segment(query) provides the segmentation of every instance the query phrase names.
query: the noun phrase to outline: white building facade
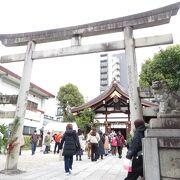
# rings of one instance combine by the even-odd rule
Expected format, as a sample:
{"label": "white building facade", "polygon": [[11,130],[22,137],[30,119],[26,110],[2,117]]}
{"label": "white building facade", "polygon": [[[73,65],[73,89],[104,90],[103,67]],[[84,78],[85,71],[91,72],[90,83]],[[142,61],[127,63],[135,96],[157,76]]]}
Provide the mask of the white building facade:
{"label": "white building facade", "polygon": [[109,83],[109,65],[108,60],[109,62],[108,54],[104,53],[106,54],[101,54],[100,57],[100,93],[104,92],[107,87],[108,87]]}
{"label": "white building facade", "polygon": [[[10,125],[13,122],[16,109],[16,104],[17,96],[19,92],[20,83],[21,77],[11,71],[10,71],[2,66],[0,66],[0,124]],[[49,99],[50,98],[54,98],[55,96],[47,91],[32,83],[31,82],[28,98],[26,112],[24,121],[24,125],[23,134],[30,134],[36,129],[41,129],[43,126],[44,117],[45,113],[45,101]],[[7,98],[7,97],[9,97],[9,103]]]}
{"label": "white building facade", "polygon": [[127,66],[127,62],[125,58],[125,53],[119,53],[117,54],[113,54],[111,58],[112,59],[111,64],[112,62],[111,74],[112,76],[111,80],[112,78],[111,83],[113,79],[114,80],[118,83],[124,88],[127,90],[128,90],[128,81]]}
{"label": "white building facade", "polygon": [[111,54],[103,53],[105,54],[100,54],[100,93],[104,92],[110,85],[113,82],[111,81],[115,81],[127,90],[128,89],[128,85],[127,68],[127,63],[125,57],[125,53],[123,52],[121,53]]}

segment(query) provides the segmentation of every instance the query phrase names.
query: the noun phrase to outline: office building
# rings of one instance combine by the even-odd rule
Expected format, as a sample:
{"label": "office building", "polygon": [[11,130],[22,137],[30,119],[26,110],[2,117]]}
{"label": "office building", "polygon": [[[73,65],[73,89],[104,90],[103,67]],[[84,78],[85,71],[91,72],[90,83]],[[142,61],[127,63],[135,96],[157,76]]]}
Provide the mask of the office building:
{"label": "office building", "polygon": [[112,54],[110,55],[106,53],[107,54],[101,54],[100,57],[100,93],[104,92],[107,88],[113,82],[111,81],[115,81],[127,90],[128,88],[127,68],[127,63],[125,59],[125,53]]}
{"label": "office building", "polygon": [[100,93],[104,92],[107,87],[108,87],[109,83],[109,73],[108,58],[108,54],[101,54],[100,57]]}

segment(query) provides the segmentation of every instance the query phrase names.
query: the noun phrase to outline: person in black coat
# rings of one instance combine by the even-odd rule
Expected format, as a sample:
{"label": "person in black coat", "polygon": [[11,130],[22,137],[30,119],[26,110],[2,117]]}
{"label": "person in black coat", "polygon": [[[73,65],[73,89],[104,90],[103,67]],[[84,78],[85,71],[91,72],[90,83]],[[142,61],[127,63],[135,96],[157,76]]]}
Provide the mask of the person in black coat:
{"label": "person in black coat", "polygon": [[105,137],[104,139],[103,133],[100,129],[98,132],[98,133],[100,137],[100,139],[98,143],[99,147],[99,153],[98,158],[102,157],[100,158],[103,159],[103,157],[104,153],[105,155],[104,147]]}
{"label": "person in black coat", "polygon": [[73,130],[73,128],[72,124],[67,124],[65,133],[64,133],[60,144],[60,148],[61,150],[63,146],[63,150],[62,155],[64,156],[64,160],[65,170],[66,175],[70,174],[72,171],[73,159],[73,155],[74,155],[80,150],[80,146],[79,139],[75,130]]}
{"label": "person in black coat", "polygon": [[132,159],[132,172],[128,172],[128,174],[126,178],[123,180],[138,180],[136,179],[140,176],[143,177],[143,165],[142,148],[142,138],[144,138],[144,132],[146,128],[145,125],[144,121],[141,119],[136,119],[134,123],[136,129],[134,133],[134,136],[131,143],[126,156],[127,159]]}

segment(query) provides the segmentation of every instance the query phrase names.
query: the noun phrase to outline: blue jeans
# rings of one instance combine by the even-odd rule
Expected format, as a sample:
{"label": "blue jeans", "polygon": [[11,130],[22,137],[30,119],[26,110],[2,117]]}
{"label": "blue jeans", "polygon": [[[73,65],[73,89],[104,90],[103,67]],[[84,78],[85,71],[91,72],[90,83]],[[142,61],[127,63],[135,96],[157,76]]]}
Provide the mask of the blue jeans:
{"label": "blue jeans", "polygon": [[31,145],[32,149],[32,155],[34,155],[36,150],[37,143],[33,143],[32,141],[32,147]]}
{"label": "blue jeans", "polygon": [[57,149],[57,153],[59,153],[60,148],[59,150],[60,142],[55,142],[54,151],[55,154],[56,152],[56,147]]}
{"label": "blue jeans", "polygon": [[66,156],[65,154],[64,158],[65,168],[65,172],[69,172],[69,169],[73,170],[72,169],[73,159],[73,155]]}
{"label": "blue jeans", "polygon": [[49,146],[45,146],[44,154],[49,153]]}

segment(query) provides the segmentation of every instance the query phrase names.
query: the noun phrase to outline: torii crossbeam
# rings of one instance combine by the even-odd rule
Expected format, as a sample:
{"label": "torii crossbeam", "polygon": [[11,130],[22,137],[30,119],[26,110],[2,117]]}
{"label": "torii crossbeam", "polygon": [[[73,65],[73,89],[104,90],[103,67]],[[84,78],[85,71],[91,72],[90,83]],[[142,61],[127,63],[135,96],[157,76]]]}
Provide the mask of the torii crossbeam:
{"label": "torii crossbeam", "polygon": [[175,3],[164,7],[149,11],[141,13],[123,17],[97,22],[81,25],[75,26],[56,29],[41,31],[25,33],[11,34],[0,34],[0,41],[2,41],[2,44],[6,46],[19,46],[26,45],[30,41],[34,41],[36,44],[41,43],[45,43],[49,42],[66,40],[70,39],[74,36],[79,35],[83,37],[95,36],[96,35],[111,33],[124,31],[125,26],[126,27],[131,27],[134,29],[138,29],[156,26],[164,24],[169,23],[171,16],[172,16],[176,15],[179,8],[179,3]]}

